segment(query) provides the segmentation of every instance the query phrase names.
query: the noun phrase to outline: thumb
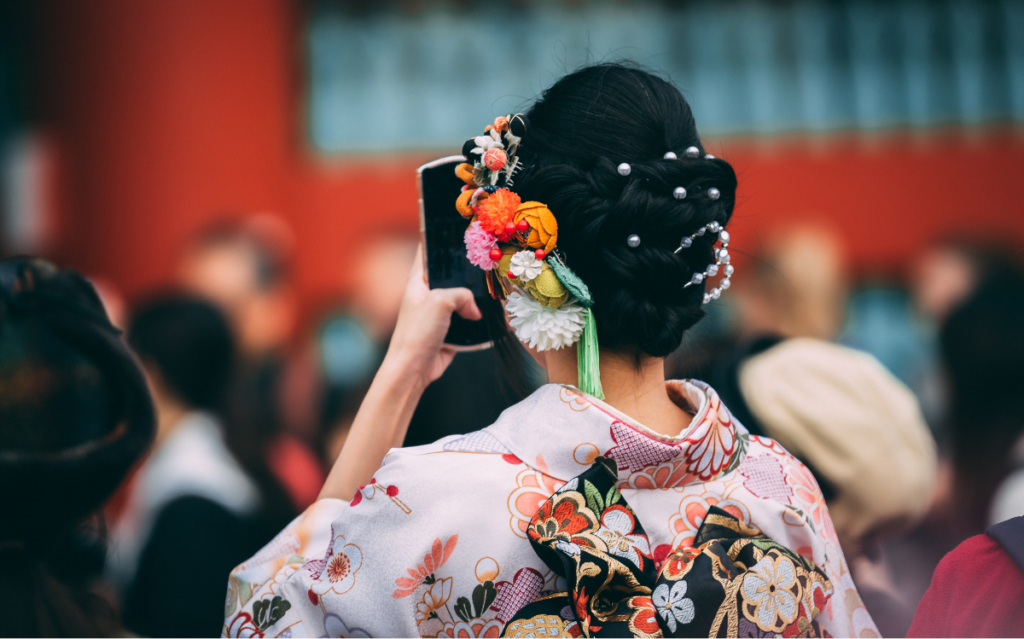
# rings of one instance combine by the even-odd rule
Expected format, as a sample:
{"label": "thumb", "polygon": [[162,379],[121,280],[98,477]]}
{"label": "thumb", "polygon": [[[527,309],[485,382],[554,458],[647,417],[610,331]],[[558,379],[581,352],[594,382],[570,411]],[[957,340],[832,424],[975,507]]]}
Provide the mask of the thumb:
{"label": "thumb", "polygon": [[482,314],[476,303],[472,292],[466,288],[452,288],[448,289],[432,289],[431,294],[446,307],[451,312],[456,312],[462,317],[469,320],[478,320],[482,319]]}

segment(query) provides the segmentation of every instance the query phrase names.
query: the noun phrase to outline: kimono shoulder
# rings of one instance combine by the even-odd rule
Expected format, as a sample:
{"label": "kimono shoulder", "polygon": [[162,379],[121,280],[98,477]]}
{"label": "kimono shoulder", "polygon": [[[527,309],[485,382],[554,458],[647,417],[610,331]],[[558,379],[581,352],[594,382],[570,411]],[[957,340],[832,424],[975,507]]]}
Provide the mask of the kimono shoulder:
{"label": "kimono shoulder", "polygon": [[[515,582],[515,571],[530,566],[532,582],[542,585],[547,571],[526,540],[519,519],[509,511],[508,502],[523,472],[536,475],[485,430],[413,448],[391,450],[370,484],[362,487],[350,502],[323,499],[294,521],[257,555],[231,572],[224,632],[225,636],[325,636],[423,636],[464,632],[496,632],[503,627],[494,610],[501,581]],[[505,607],[521,605],[517,598]]]}

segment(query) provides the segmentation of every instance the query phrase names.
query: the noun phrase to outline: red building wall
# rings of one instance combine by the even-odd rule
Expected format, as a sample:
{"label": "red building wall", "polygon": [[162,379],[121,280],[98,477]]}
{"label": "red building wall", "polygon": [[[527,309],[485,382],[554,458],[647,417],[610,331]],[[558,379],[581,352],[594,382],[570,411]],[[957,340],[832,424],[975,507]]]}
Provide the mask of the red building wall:
{"label": "red building wall", "polygon": [[[302,3],[277,0],[94,0],[87,2],[50,3],[41,11],[37,79],[42,124],[56,141],[61,155],[61,224],[53,253],[63,263],[112,280],[130,296],[167,280],[178,248],[197,228],[226,210],[274,211],[290,222],[296,233],[296,277],[306,303],[336,294],[344,279],[350,247],[376,225],[416,227],[415,166],[437,153],[322,159],[309,149],[304,133]],[[708,145],[712,152],[733,162],[740,176],[740,202],[734,220],[734,247],[755,250],[773,227],[793,220],[822,217],[843,234],[857,269],[894,272],[929,238],[949,231],[984,228],[1020,240],[1024,235],[1024,205],[1017,191],[1024,175],[1024,136],[1019,129],[991,128],[984,131],[873,134],[870,138],[849,135],[719,140]]]}

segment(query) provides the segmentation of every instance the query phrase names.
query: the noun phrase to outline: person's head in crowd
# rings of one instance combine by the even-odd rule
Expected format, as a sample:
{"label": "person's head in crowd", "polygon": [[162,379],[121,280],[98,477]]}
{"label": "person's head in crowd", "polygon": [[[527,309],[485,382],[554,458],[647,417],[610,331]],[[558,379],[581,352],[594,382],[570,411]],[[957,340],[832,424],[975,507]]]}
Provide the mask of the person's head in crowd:
{"label": "person's head in crowd", "polygon": [[850,560],[917,524],[927,512],[937,468],[936,447],[913,394],[872,356],[817,339],[797,338],[784,340],[765,338],[743,348],[712,382],[734,415],[753,433],[771,437],[809,467],[823,490],[843,551]]}
{"label": "person's head in crowd", "polygon": [[261,214],[246,219],[217,222],[199,232],[183,251],[178,268],[178,282],[185,290],[193,292],[211,301],[226,313],[238,337],[239,347],[244,356],[257,356],[281,348],[290,338],[296,322],[296,304],[289,276],[289,263],[292,240],[290,229],[281,219],[268,214]]}
{"label": "person's head in crowd", "polygon": [[18,258],[0,262],[0,480],[5,487],[0,498],[0,559],[0,600],[5,601],[4,632],[13,636],[108,636],[119,631],[116,619],[106,603],[89,591],[85,576],[73,573],[78,565],[55,560],[55,555],[80,522],[101,508],[151,443],[154,427],[153,408],[142,372],[110,322],[94,289],[82,276],[40,260]]}
{"label": "person's head in crowd", "polygon": [[911,290],[915,305],[922,315],[940,323],[955,309],[966,300],[979,285],[988,278],[1014,271],[1018,266],[1014,248],[1001,240],[959,236],[952,236],[936,240],[915,258],[911,274]]}
{"label": "person's head in crowd", "polygon": [[158,441],[189,411],[207,411],[218,414],[222,409],[235,360],[235,343],[230,327],[223,313],[210,303],[196,296],[173,294],[155,298],[138,307],[132,315],[128,332],[129,343],[140,359],[146,372],[158,414]]}
{"label": "person's head in crowd", "polygon": [[805,223],[782,228],[763,239],[749,262],[749,270],[736,286],[739,332],[744,336],[776,335],[833,339],[839,334],[844,320],[848,278],[845,253],[841,238],[826,227]]}
{"label": "person's head in crowd", "polygon": [[1011,470],[1011,452],[1024,431],[1024,282],[1024,272],[1010,269],[987,277],[963,303],[950,312],[940,332],[940,344],[949,400],[949,415],[954,471],[954,495],[957,518],[969,532],[980,532],[984,528],[992,495],[999,483]]}
{"label": "person's head in crowd", "polygon": [[167,293],[150,299],[136,308],[129,322],[128,341],[142,362],[153,396],[158,418],[158,444],[190,412],[201,411],[216,418],[223,432],[224,440],[231,453],[260,488],[266,507],[272,511],[271,516],[292,511],[279,482],[268,467],[267,457],[271,437],[238,417],[231,409],[230,389],[238,361],[236,341],[227,318],[220,309],[204,299],[188,293]]}
{"label": "person's head in crowd", "polygon": [[351,311],[377,343],[386,343],[395,327],[405,288],[407,275],[415,256],[419,240],[417,235],[398,231],[384,231],[370,237],[360,246],[353,262],[351,286]]}

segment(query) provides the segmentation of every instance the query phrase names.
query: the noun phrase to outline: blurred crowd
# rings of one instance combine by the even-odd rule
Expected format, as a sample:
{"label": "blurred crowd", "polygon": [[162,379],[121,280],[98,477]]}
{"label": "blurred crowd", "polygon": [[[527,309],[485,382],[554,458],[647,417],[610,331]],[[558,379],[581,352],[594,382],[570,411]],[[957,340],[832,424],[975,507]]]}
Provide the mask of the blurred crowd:
{"label": "blurred crowd", "polygon": [[[806,464],[821,487],[861,595],[884,636],[904,636],[940,558],[964,539],[1024,511],[1024,292],[1021,256],[997,241],[971,237],[939,238],[916,257],[903,282],[879,281],[850,272],[841,237],[821,225],[787,227],[762,244],[772,249],[747,256],[751,265],[728,300],[715,305],[666,364],[669,377],[708,380],[748,430],[774,438]],[[316,498],[394,331],[418,236],[384,232],[362,244],[357,283],[344,304],[302,318],[289,272],[293,245],[288,227],[271,214],[238,217],[206,227],[181,248],[174,281],[137,299],[123,300],[109,283],[96,282],[105,310],[142,366],[156,413],[156,441],[98,515],[48,540],[54,572],[101,593],[129,632],[147,636],[213,636],[221,630],[224,588],[229,570],[250,557]],[[482,428],[518,399],[500,380],[491,350],[459,354],[444,376],[428,388],[408,430],[407,447]],[[18,367],[25,363],[13,345],[23,338],[0,331],[0,405],[18,402]],[[56,343],[39,346],[38,360],[66,357]],[[57,616],[49,635],[76,627]]]}

